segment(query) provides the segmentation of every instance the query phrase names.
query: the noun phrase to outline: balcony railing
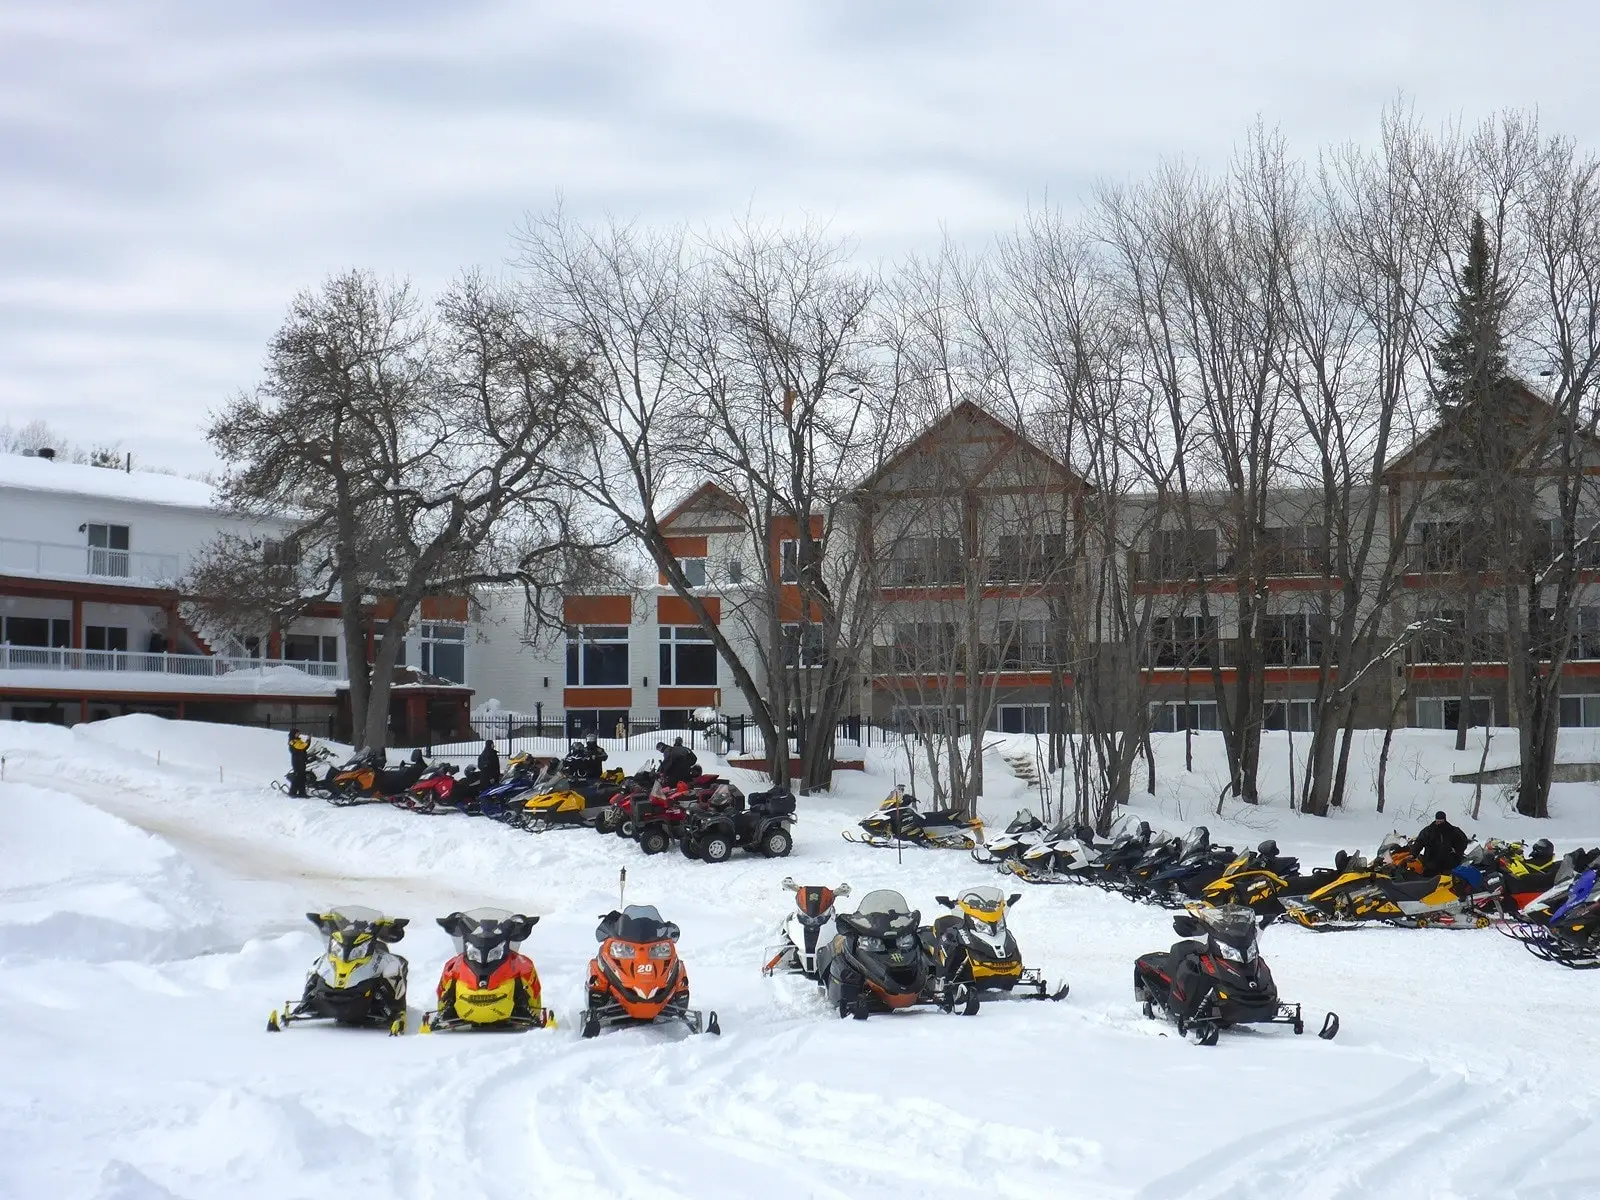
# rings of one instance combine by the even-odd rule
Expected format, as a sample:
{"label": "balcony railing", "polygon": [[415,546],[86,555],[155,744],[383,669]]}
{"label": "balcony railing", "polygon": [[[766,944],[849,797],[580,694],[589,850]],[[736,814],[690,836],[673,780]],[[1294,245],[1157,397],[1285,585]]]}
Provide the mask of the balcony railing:
{"label": "balcony railing", "polygon": [[87,579],[155,585],[172,584],[180,576],[179,556],[7,538],[0,538],[0,574],[29,575],[50,578]]}
{"label": "balcony railing", "polygon": [[[1132,555],[1135,581],[1143,583],[1179,583],[1237,574],[1239,568],[1234,553],[1211,554],[1201,553],[1135,551]],[[1324,577],[1330,574],[1329,556],[1323,549],[1311,547],[1261,548],[1257,553],[1261,574],[1268,578]]]}
{"label": "balcony railing", "polygon": [[197,655],[153,652],[112,651],[51,647],[19,646],[0,642],[0,670],[46,670],[68,672],[139,672],[198,678],[216,678],[239,672],[287,667],[317,679],[338,679],[343,677],[337,663],[297,660]]}

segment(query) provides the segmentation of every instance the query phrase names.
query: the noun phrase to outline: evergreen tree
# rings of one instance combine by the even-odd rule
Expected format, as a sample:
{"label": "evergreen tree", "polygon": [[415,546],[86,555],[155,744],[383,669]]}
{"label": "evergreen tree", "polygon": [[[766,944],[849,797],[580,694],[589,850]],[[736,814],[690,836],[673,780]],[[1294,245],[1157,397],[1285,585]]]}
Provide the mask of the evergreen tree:
{"label": "evergreen tree", "polygon": [[1443,411],[1505,395],[1509,381],[1508,363],[1500,329],[1508,301],[1507,289],[1498,280],[1481,215],[1473,215],[1467,258],[1459,277],[1459,291],[1452,303],[1453,319],[1451,330],[1433,346],[1433,358],[1437,373],[1433,389],[1436,402]]}

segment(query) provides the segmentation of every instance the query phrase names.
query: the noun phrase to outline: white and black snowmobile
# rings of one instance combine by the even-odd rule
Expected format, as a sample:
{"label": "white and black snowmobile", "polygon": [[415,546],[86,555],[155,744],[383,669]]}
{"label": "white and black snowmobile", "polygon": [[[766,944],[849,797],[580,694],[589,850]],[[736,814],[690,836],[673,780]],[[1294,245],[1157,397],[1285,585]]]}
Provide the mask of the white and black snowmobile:
{"label": "white and black snowmobile", "polygon": [[1020,809],[1003,831],[989,838],[970,852],[974,861],[987,865],[1002,864],[1013,859],[1020,858],[1024,852],[1044,839],[1050,831],[1039,818],[1028,809]]}
{"label": "white and black snowmobile", "polygon": [[785,878],[781,886],[797,895],[795,909],[789,913],[780,929],[778,943],[768,949],[762,973],[769,976],[780,971],[798,973],[817,981],[817,954],[820,943],[826,940],[828,927],[834,919],[835,901],[851,894],[849,885],[843,883],[834,888],[810,885],[799,885],[791,878]]}
{"label": "white and black snowmobile", "polygon": [[[1107,843],[1096,842],[1091,828],[1068,818],[1054,826],[1041,841],[1030,847],[1018,858],[1002,866],[1029,883],[1044,884],[1086,883],[1097,872],[1108,848],[1134,843],[1139,837],[1137,830],[1120,834]],[[1145,830],[1144,839],[1148,839],[1148,823],[1139,823]]]}
{"label": "white and black snowmobile", "polygon": [[282,1010],[270,1014],[266,1029],[276,1032],[297,1021],[324,1020],[347,1026],[386,1028],[392,1036],[405,1032],[408,961],[388,948],[403,937],[409,919],[388,917],[376,910],[359,906],[348,906],[305,915],[327,937],[325,953],[313,963],[299,1003],[286,1001]]}
{"label": "white and black snowmobile", "polygon": [[[1215,1045],[1223,1029],[1246,1024],[1287,1024],[1299,1035],[1305,1031],[1301,1005],[1281,1002],[1270,970],[1259,954],[1257,917],[1253,910],[1236,904],[1217,908],[1196,908],[1174,917],[1173,926],[1182,939],[1166,951],[1142,955],[1134,965],[1134,994],[1148,1019],[1163,1015],[1176,1023],[1180,1035],[1193,1034],[1200,1045]],[[1317,1036],[1331,1040],[1339,1030],[1338,1016],[1329,1012]]]}

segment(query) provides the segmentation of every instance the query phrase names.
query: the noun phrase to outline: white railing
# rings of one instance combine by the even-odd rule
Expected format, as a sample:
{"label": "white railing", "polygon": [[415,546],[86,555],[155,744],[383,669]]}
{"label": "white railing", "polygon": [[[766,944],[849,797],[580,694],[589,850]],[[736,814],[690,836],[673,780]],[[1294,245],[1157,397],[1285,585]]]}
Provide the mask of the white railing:
{"label": "white railing", "polygon": [[180,574],[180,556],[5,538],[0,538],[0,574],[21,574],[57,578],[77,578],[157,584],[172,584]]}
{"label": "white railing", "polygon": [[162,653],[20,646],[0,642],[0,670],[107,671],[129,671],[206,678],[219,677],[239,672],[288,667],[315,679],[342,679],[338,664],[313,661]]}

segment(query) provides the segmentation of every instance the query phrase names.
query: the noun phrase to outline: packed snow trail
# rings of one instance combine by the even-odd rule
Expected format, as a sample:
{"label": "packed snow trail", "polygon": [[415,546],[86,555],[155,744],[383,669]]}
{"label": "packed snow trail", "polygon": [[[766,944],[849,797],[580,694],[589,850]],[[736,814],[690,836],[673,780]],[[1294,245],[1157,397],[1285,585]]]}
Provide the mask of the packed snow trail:
{"label": "packed snow trail", "polygon": [[[790,901],[779,880],[897,887],[930,918],[935,894],[1000,878],[957,852],[870,850],[838,837],[888,789],[886,777],[845,778],[837,796],[803,801],[794,857],[708,865],[581,831],[526,835],[490,822],[293,800],[265,786],[284,766],[281,735],[129,718],[68,731],[0,723],[6,775],[0,786],[0,1135],[0,1195],[132,1200],[373,1195],[405,1199],[520,1190],[547,1197],[1168,1197],[1575,1196],[1600,1194],[1589,1146],[1597,1086],[1596,976],[1542,964],[1493,931],[1266,931],[1262,944],[1286,999],[1304,1002],[1311,1027],[1336,1008],[1345,1027],[1333,1044],[1280,1029],[1229,1034],[1207,1051],[1140,1017],[1129,987],[1134,956],[1171,943],[1170,914],[1086,887],[1027,888],[1010,918],[1028,964],[1073,987],[1063,1003],[994,1002],[972,1019],[926,1011],[840,1022],[805,980],[759,976],[761,956]],[[432,917],[487,901],[543,916],[527,945],[562,1024],[551,1032],[393,1038],[312,1026],[266,1035],[266,1012],[297,993],[320,942],[302,914],[331,903],[360,901],[407,916],[413,1026],[449,949]],[[583,1042],[574,1022],[597,915],[614,906],[624,865],[629,895],[678,922],[696,1004],[721,1013],[722,1038],[658,1029],[613,1031]],[[1245,844],[1271,832],[1310,866],[1340,844],[1369,845],[1386,818],[1320,823],[1261,811],[1243,828],[1211,820],[1218,841]],[[1439,802],[1438,770],[1415,768],[1395,803],[1409,809]],[[1014,779],[986,812],[993,822],[1036,796]],[[1600,821],[1576,804],[1550,832],[1580,838]],[[1197,808],[1178,790],[1160,804]]]}

